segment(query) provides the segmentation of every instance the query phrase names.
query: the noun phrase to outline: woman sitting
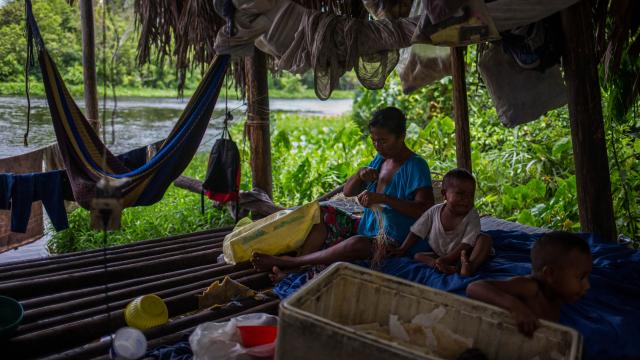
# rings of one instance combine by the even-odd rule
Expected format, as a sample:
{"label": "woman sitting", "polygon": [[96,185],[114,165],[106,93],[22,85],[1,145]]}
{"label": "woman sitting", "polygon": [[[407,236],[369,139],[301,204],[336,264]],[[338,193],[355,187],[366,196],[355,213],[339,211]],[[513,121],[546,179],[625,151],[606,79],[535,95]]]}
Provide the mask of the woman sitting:
{"label": "woman sitting", "polygon": [[[259,270],[271,270],[274,274],[273,278],[278,279],[283,274],[281,269],[288,269],[311,265],[327,265],[340,261],[349,261],[371,259],[373,252],[375,238],[378,234],[378,224],[371,207],[375,205],[381,206],[384,220],[384,230],[393,246],[399,246],[406,237],[411,226],[434,202],[430,171],[426,161],[409,149],[405,144],[406,126],[406,119],[402,111],[394,107],[387,107],[374,113],[369,123],[370,137],[378,154],[367,167],[362,168],[345,182],[343,192],[346,197],[356,196],[365,210],[358,226],[348,214],[329,207],[323,207],[321,221],[314,226],[297,256],[273,256],[255,252],[252,260],[254,267]],[[414,253],[426,250],[426,242],[416,242],[415,248],[409,249],[404,255],[412,257]]]}

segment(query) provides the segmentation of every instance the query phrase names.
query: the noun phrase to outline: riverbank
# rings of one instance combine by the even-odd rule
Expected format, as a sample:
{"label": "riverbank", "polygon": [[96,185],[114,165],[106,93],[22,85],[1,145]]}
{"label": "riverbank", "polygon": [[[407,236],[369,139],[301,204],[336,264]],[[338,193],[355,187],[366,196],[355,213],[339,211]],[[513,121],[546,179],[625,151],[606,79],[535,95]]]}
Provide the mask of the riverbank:
{"label": "riverbank", "polygon": [[[177,89],[173,88],[167,89],[131,87],[116,87],[116,96],[121,97],[154,98],[174,98],[178,97]],[[275,89],[271,88],[269,91],[270,98],[285,99],[317,99],[313,89],[305,89],[293,92],[283,89]],[[0,84],[0,96],[25,96],[25,84],[22,82],[8,82]],[[42,83],[32,80],[30,83],[30,95],[34,97],[44,97],[45,93]],[[334,90],[330,99],[352,99],[355,94],[356,90]],[[74,97],[82,97],[84,92],[84,85],[67,85],[68,89]],[[185,89],[184,94],[184,98],[189,98],[196,89]],[[229,92],[229,98],[236,99],[239,95],[233,90]],[[102,97],[102,86],[98,86],[99,97]],[[107,93],[109,97],[113,95],[109,87]],[[220,96],[224,97],[224,88]]]}

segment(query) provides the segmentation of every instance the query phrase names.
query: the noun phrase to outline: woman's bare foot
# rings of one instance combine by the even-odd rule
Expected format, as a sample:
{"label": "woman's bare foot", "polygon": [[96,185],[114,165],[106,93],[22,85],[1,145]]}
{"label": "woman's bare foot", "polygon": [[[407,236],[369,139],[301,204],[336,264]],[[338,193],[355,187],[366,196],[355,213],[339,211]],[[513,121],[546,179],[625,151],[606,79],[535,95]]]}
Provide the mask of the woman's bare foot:
{"label": "woman's bare foot", "polygon": [[414,255],[414,259],[425,264],[430,267],[436,267],[436,260],[434,257],[430,256],[425,253],[417,253]]}
{"label": "woman's bare foot", "polygon": [[461,266],[460,271],[460,275],[465,276],[471,276],[473,273],[472,265],[468,258],[466,251],[467,250],[463,250],[461,253],[460,258]]}
{"label": "woman's bare foot", "polygon": [[274,283],[280,282],[282,280],[287,276],[287,273],[283,271],[279,268],[277,266],[273,266],[272,268],[272,272],[268,275],[271,281]]}
{"label": "woman's bare foot", "polygon": [[293,260],[293,257],[285,256],[275,256],[259,253],[255,252],[257,253],[253,253],[251,261],[255,269],[259,271],[267,271],[271,270],[275,267],[282,268],[286,268],[295,267],[296,265]]}

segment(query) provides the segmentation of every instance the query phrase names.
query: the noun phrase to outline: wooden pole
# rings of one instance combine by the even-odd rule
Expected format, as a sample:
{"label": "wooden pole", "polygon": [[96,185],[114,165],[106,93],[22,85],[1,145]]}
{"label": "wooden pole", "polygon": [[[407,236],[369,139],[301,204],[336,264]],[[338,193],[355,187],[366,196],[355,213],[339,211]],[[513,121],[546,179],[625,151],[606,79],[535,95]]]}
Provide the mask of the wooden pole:
{"label": "wooden pole", "polygon": [[263,189],[272,199],[272,175],[269,120],[269,105],[267,71],[266,60],[265,54],[256,48],[253,57],[245,57],[245,67],[247,87],[248,110],[247,133],[250,143],[251,158],[252,180],[253,187]]}
{"label": "wooden pole", "polygon": [[565,51],[563,62],[568,91],[568,101],[576,175],[581,231],[598,233],[604,240],[613,242],[616,238],[616,230],[614,221],[609,170],[601,102],[601,97],[598,73],[590,5],[590,1],[580,1],[562,12],[562,20],[565,44]]}
{"label": "wooden pole", "polygon": [[92,127],[98,132],[100,128],[100,124],[98,112],[97,83],[95,53],[95,44],[94,21],[92,0],[80,0],[79,4],[80,8],[82,36],[83,52],[84,97],[85,103],[85,114]]}
{"label": "wooden pole", "polygon": [[466,169],[471,172],[472,170],[471,151],[467,95],[466,91],[465,72],[464,47],[455,47],[451,49],[451,58],[453,82],[453,91],[455,130],[457,167]]}

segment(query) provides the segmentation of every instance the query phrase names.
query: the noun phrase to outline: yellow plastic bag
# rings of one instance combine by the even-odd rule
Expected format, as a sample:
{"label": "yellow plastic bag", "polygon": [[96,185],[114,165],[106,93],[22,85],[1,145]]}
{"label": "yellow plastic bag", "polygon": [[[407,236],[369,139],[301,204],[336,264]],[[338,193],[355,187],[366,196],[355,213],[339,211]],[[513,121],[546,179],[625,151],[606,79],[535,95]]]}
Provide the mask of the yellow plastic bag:
{"label": "yellow plastic bag", "polygon": [[250,260],[253,252],[258,252],[270,255],[277,255],[296,250],[303,244],[313,225],[320,222],[320,210],[318,202],[311,202],[293,210],[282,210],[269,216],[252,223],[243,226],[226,235],[223,244],[223,252],[225,261],[230,264],[236,264]]}

